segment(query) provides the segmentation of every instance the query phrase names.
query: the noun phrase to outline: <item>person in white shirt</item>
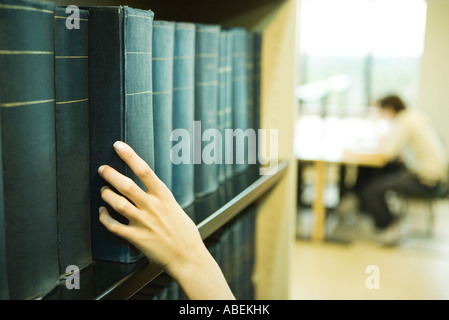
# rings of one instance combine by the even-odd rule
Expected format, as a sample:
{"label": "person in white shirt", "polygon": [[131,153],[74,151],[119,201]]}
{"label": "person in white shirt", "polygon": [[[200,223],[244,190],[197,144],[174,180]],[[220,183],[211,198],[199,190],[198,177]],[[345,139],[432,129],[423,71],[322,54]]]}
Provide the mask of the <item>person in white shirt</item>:
{"label": "person in white shirt", "polygon": [[[392,95],[380,99],[377,104],[382,117],[392,121],[389,132],[382,140],[376,153],[359,155],[365,159],[369,157],[377,161],[387,164],[384,168],[377,170],[367,170],[372,174],[363,177],[363,183],[359,183],[355,191],[360,201],[363,211],[371,215],[379,232],[379,240],[386,244],[392,245],[396,244],[400,238],[400,223],[392,214],[387,204],[385,196],[387,192],[391,190],[407,196],[419,196],[432,195],[438,187],[446,182],[448,177],[448,159],[441,140],[428,120],[423,114],[415,110],[408,109],[399,97]],[[402,164],[401,169],[395,164],[399,160]],[[352,156],[357,156],[354,152]]]}

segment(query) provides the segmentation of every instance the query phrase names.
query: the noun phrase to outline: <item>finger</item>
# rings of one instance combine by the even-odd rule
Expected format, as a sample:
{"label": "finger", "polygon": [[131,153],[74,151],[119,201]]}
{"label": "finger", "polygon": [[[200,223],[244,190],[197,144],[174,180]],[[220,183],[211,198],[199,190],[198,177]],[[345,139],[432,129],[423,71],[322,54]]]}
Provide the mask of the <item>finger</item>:
{"label": "finger", "polygon": [[122,141],[118,141],[114,144],[114,148],[119,156],[131,169],[139,179],[140,179],[147,189],[149,191],[153,193],[158,193],[164,188],[166,188],[165,184],[161,181],[147,163],[137,155],[135,151],[131,147]]}
{"label": "finger", "polygon": [[129,233],[128,231],[129,227],[128,226],[121,223],[111,217],[108,211],[105,207],[100,207],[99,212],[99,219],[101,223],[105,226],[107,230],[121,237],[126,239],[127,238]]}
{"label": "finger", "polygon": [[113,168],[107,165],[103,165],[98,170],[99,174],[103,179],[109,183],[118,191],[133,202],[140,208],[146,203],[146,199],[147,195],[133,180],[125,176],[117,171]]}
{"label": "finger", "polygon": [[107,187],[103,187],[101,191],[101,196],[103,200],[107,203],[116,211],[122,215],[126,218],[131,221],[135,221],[139,216],[140,212],[129,200],[122,196],[114,192],[111,188]]}

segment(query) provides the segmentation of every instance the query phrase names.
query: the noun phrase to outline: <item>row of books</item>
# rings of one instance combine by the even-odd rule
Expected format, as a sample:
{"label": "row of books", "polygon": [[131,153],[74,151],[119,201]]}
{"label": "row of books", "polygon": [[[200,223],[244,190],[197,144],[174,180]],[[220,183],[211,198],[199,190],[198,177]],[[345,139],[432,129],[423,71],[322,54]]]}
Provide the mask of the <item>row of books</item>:
{"label": "row of books", "polygon": [[[198,198],[213,192],[223,181],[246,170],[248,164],[193,164],[193,142],[177,156],[191,158],[185,163],[175,164],[170,157],[173,148],[180,140],[173,142],[170,136],[174,129],[182,129],[193,137],[193,121],[201,121],[201,133],[212,127],[222,131],[226,128],[258,128],[258,119],[261,35],[241,28],[225,28],[215,25],[154,20],[154,12],[125,6],[79,8],[78,14],[49,2],[25,0],[0,0],[0,130],[1,134],[0,217],[0,298],[25,299],[41,297],[57,285],[69,265],[75,265],[82,269],[95,260],[131,263],[143,258],[141,253],[124,240],[108,232],[98,221],[98,208],[104,204],[99,192],[106,182],[97,175],[97,168],[105,163],[131,178],[144,189],[140,181],[114,152],[112,145],[117,140],[125,141],[152,167],[160,178],[172,191],[179,203],[186,208]],[[114,218],[125,223],[124,218],[109,208]],[[211,141],[201,141],[201,150],[210,146]],[[224,144],[223,154],[230,152]]]}
{"label": "row of books", "polygon": [[[225,277],[237,300],[251,300],[255,299],[253,276],[255,257],[255,229],[256,207],[253,205],[244,210],[235,221],[233,221],[227,225],[220,231],[218,235],[213,236],[214,239],[208,244],[208,248],[222,270]],[[186,300],[186,296],[180,287],[168,275],[163,275],[151,283],[141,290],[133,299],[144,300],[144,299],[163,300]]]}

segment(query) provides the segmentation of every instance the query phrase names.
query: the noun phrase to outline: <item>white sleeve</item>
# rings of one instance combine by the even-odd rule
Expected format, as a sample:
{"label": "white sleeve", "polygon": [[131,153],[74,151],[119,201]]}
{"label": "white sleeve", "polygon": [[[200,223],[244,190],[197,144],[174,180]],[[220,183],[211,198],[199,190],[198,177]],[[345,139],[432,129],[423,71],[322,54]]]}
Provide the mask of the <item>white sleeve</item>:
{"label": "white sleeve", "polygon": [[402,149],[405,145],[409,137],[412,124],[411,118],[404,115],[397,119],[397,123],[394,124],[383,143],[380,147],[380,152],[388,158],[388,160],[394,160],[399,156]]}

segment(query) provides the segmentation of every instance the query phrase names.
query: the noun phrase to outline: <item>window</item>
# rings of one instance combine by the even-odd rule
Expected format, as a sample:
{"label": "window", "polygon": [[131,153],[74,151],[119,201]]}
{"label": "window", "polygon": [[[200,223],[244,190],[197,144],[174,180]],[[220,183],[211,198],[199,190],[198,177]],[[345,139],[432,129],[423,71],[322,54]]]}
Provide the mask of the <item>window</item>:
{"label": "window", "polygon": [[302,0],[300,19],[299,83],[296,96],[300,99],[302,111],[326,114],[344,114],[363,113],[368,105],[373,105],[375,100],[386,94],[395,93],[401,96],[411,108],[416,103],[419,84],[421,59],[424,40],[426,9],[426,0]]}

